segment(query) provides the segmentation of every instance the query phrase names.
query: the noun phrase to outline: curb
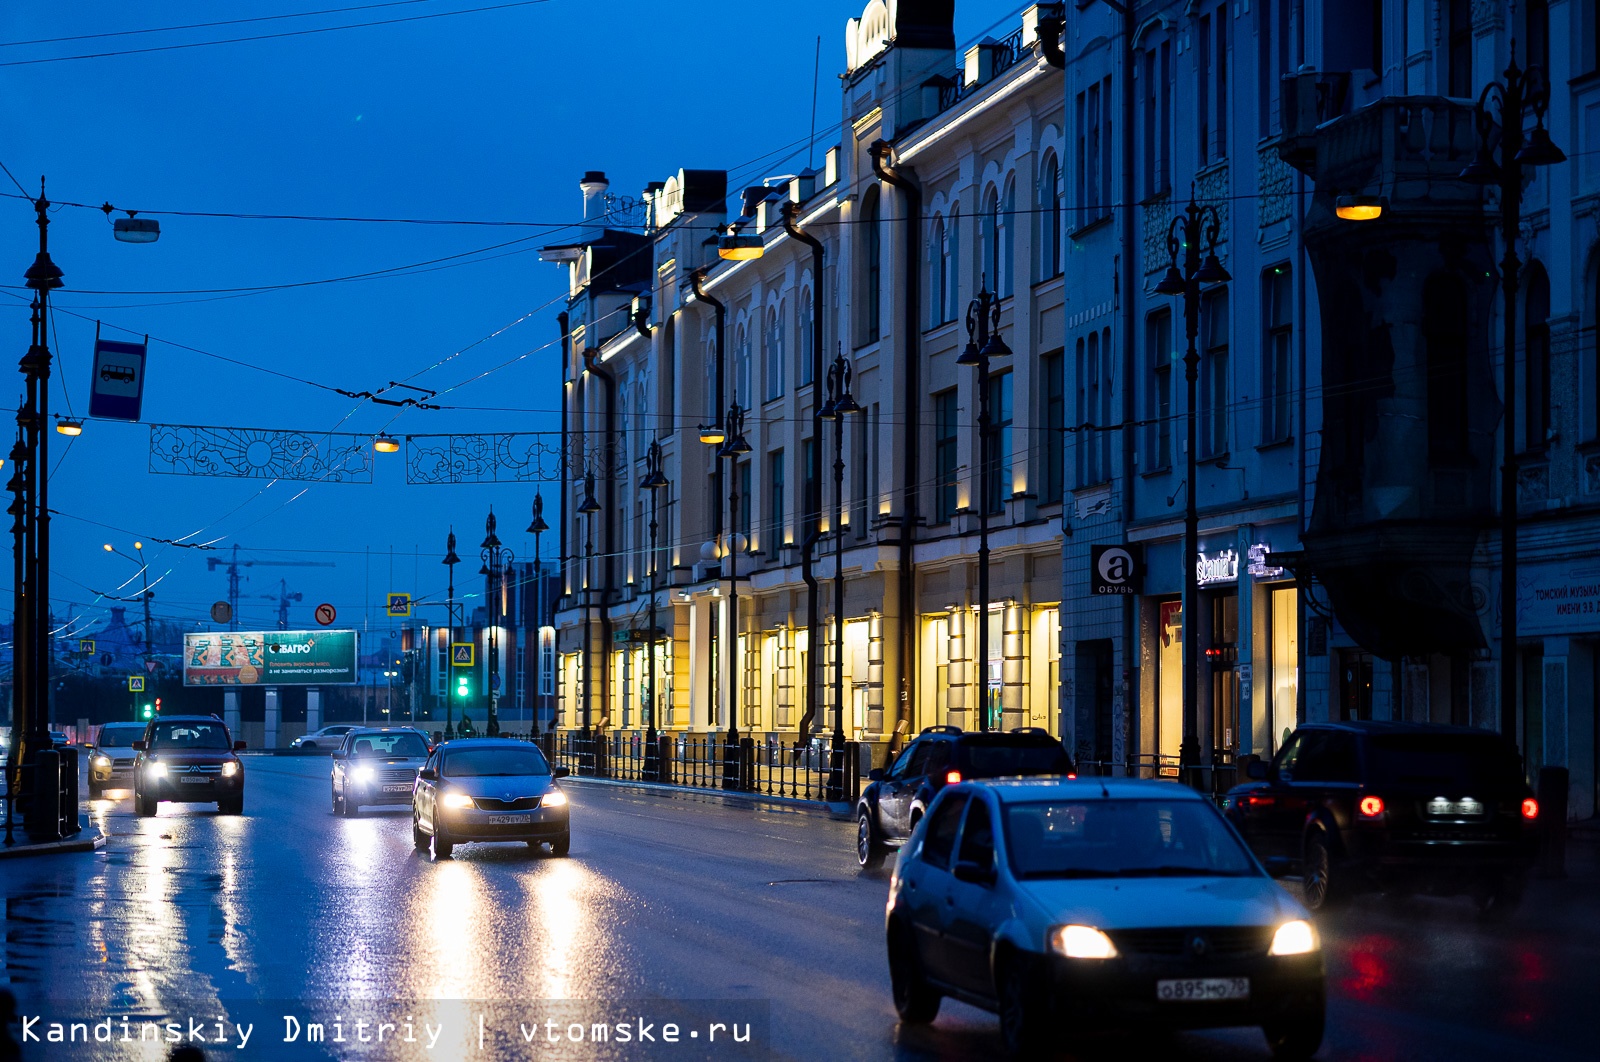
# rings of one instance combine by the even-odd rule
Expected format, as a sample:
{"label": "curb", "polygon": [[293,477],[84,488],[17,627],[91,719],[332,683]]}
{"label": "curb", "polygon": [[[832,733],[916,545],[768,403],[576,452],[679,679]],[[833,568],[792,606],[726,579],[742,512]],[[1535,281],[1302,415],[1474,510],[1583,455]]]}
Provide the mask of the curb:
{"label": "curb", "polygon": [[0,859],[17,858],[29,856],[77,852],[89,852],[104,848],[107,842],[105,835],[97,828],[93,828],[91,837],[81,836],[60,841],[36,844],[21,843],[9,848],[0,846]]}
{"label": "curb", "polygon": [[846,802],[834,803],[740,793],[728,793],[713,789],[672,784],[573,776],[563,779],[562,784],[579,787],[620,788],[675,799],[693,796],[717,801],[727,806],[756,809],[764,806],[828,817],[836,821],[851,821],[853,808]]}

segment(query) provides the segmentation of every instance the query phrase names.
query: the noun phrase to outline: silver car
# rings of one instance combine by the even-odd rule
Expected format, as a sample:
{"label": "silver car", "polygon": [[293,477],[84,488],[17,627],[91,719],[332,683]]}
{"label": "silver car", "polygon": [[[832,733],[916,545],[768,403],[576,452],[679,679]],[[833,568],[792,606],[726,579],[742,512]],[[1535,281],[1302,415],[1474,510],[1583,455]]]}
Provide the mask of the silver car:
{"label": "silver car", "polygon": [[101,727],[89,753],[88,783],[91,799],[99,799],[106,789],[131,789],[133,785],[134,765],[138,754],[132,743],[144,738],[146,723],[119,722],[106,724]]}
{"label": "silver car", "polygon": [[340,747],[345,735],[358,727],[353,724],[331,724],[295,739],[291,743],[291,749],[322,750],[333,750]]}
{"label": "silver car", "polygon": [[569,773],[566,768],[552,768],[537,745],[510,739],[473,737],[439,744],[419,773],[412,800],[413,836],[416,851],[426,851],[431,843],[434,858],[447,858],[458,843],[488,841],[523,841],[534,849],[547,842],[555,856],[566,856],[570,846],[569,800],[556,781]]}
{"label": "silver car", "polygon": [[345,816],[355,816],[363,806],[410,804],[417,772],[429,756],[429,745],[419,732],[407,727],[355,727],[345,735],[342,745],[332,753],[331,801],[333,813]]}

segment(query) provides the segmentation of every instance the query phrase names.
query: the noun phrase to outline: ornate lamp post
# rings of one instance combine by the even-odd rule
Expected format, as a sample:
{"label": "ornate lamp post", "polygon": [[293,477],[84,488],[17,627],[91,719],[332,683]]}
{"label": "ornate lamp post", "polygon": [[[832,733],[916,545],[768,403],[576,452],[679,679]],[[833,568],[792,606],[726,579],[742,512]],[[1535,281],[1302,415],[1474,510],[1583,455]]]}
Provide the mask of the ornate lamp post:
{"label": "ornate lamp post", "polygon": [[652,440],[646,455],[647,473],[640,483],[640,488],[649,492],[651,501],[651,516],[648,528],[650,544],[648,575],[650,596],[647,641],[648,667],[648,693],[645,703],[646,740],[644,773],[647,780],[657,779],[659,770],[657,712],[659,697],[657,682],[657,603],[659,566],[657,549],[659,497],[662,490],[670,486],[663,470],[663,452],[658,440]]}
{"label": "ornate lamp post", "polygon": [[535,587],[534,624],[535,644],[533,714],[532,734],[537,735],[540,728],[539,717],[542,706],[542,634],[544,615],[543,591],[544,583],[541,562],[540,537],[549,527],[542,515],[543,505],[542,494],[536,492],[532,505],[532,520],[526,531],[534,536],[535,549],[534,568]]}
{"label": "ornate lamp post", "polygon": [[[1501,474],[1501,628],[1500,709],[1502,734],[1517,742],[1517,573],[1518,471],[1516,429],[1516,300],[1522,264],[1515,249],[1521,222],[1524,167],[1553,165],[1567,160],[1563,152],[1552,142],[1543,124],[1551,93],[1547,74],[1541,67],[1517,68],[1514,39],[1503,81],[1486,84],[1475,107],[1478,145],[1477,159],[1460,173],[1461,179],[1500,188],[1499,212],[1504,249],[1500,271],[1504,295],[1502,463]],[[1536,126],[1524,133],[1525,112],[1532,109]]]}
{"label": "ornate lamp post", "polygon": [[486,576],[489,595],[489,618],[487,666],[488,682],[486,735],[492,737],[499,736],[497,708],[500,680],[498,648],[498,628],[503,614],[502,597],[505,570],[514,560],[514,553],[498,539],[496,532],[496,519],[491,508],[485,522],[486,537],[481,544],[481,558],[484,563],[480,574]]}
{"label": "ornate lamp post", "polygon": [[[594,495],[595,477],[593,471],[585,473],[585,494],[576,511],[586,517],[586,561],[583,580],[584,618],[583,648],[584,656],[584,687],[582,705],[582,736],[586,741],[591,733],[592,717],[592,624],[590,612],[591,596],[589,585],[594,559],[593,528],[594,515],[602,509]],[[589,758],[579,761],[589,763],[591,774],[593,759]],[[585,755],[592,757],[592,750]]]}
{"label": "ornate lamp post", "polygon": [[446,693],[446,724],[444,735],[446,739],[454,736],[453,711],[454,707],[451,678],[454,666],[454,645],[456,634],[456,604],[454,598],[453,573],[454,566],[461,562],[456,552],[456,538],[452,528],[447,539],[447,552],[441,563],[447,566],[448,577],[447,592],[448,635],[445,655],[447,672]]}
{"label": "ornate lamp post", "polygon": [[1000,314],[999,297],[988,291],[985,282],[977,297],[968,306],[965,325],[970,339],[956,363],[977,369],[979,460],[979,518],[980,538],[978,564],[979,615],[978,620],[979,730],[993,729],[989,701],[989,644],[990,564],[989,533],[990,499],[994,489],[991,481],[993,473],[989,375],[991,358],[1010,356],[1011,352],[998,335]]}
{"label": "ornate lamp post", "polygon": [[863,411],[849,389],[854,370],[842,353],[842,345],[827,373],[827,400],[817,413],[818,419],[836,422],[836,447],[833,468],[835,500],[831,524],[835,549],[834,600],[834,716],[831,742],[828,799],[836,802],[843,799],[845,752],[843,673],[844,601],[845,585],[843,570],[844,537],[842,516],[845,464],[843,456],[846,416]]}
{"label": "ornate lamp post", "polygon": [[726,655],[728,671],[729,707],[725,749],[723,786],[729,789],[742,788],[743,770],[739,757],[740,751],[737,714],[739,698],[740,666],[738,651],[738,588],[737,558],[743,537],[737,533],[739,497],[737,459],[753,450],[743,435],[745,411],[735,400],[729,407],[726,418],[726,437],[716,456],[729,460],[729,511],[723,550],[728,559],[728,575],[730,584]]}
{"label": "ornate lamp post", "polygon": [[[1183,734],[1180,746],[1180,772],[1185,783],[1198,787],[1200,772],[1198,725],[1198,586],[1197,439],[1197,388],[1199,361],[1197,346],[1201,285],[1230,282],[1231,277],[1216,258],[1215,249],[1221,227],[1221,218],[1214,206],[1198,207],[1192,195],[1183,215],[1173,219],[1168,233],[1169,269],[1154,289],[1158,294],[1182,297],[1187,345],[1184,359],[1186,386],[1186,500],[1183,555],[1184,582],[1182,604],[1182,688]],[[1201,237],[1205,237],[1206,255],[1201,259]],[[1180,251],[1183,255],[1183,271],[1177,266]]]}

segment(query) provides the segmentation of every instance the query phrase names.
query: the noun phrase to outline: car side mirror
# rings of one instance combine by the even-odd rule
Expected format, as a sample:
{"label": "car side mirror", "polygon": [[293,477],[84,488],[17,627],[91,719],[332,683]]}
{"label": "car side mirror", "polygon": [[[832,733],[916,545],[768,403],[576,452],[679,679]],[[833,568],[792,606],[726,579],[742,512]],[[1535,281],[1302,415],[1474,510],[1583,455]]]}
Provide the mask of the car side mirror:
{"label": "car side mirror", "polygon": [[345,753],[340,750],[334,750],[331,754],[331,759],[336,760],[341,760],[345,758]]}
{"label": "car side mirror", "polygon": [[887,771],[883,768],[874,768],[869,771],[868,777],[870,781],[880,781],[887,777]]}
{"label": "car side mirror", "polygon": [[571,773],[569,768],[562,766],[553,767],[552,773],[552,777],[557,779],[569,777]]}
{"label": "car side mirror", "polygon": [[233,751],[244,751],[247,747],[247,743],[244,741],[235,741],[233,745]]}
{"label": "car side mirror", "polygon": [[421,768],[418,773],[418,779],[428,781],[436,781],[438,776],[436,770],[429,768]]}
{"label": "car side mirror", "polygon": [[147,743],[143,739],[132,742],[131,747],[137,751],[145,751],[147,747]]}
{"label": "car side mirror", "polygon": [[1269,776],[1269,762],[1257,760],[1249,763],[1246,768],[1246,773],[1249,778],[1255,780],[1266,780]]}
{"label": "car side mirror", "polygon": [[988,866],[973,861],[961,860],[954,865],[953,873],[956,879],[966,883],[987,886],[992,885],[997,877],[992,865]]}

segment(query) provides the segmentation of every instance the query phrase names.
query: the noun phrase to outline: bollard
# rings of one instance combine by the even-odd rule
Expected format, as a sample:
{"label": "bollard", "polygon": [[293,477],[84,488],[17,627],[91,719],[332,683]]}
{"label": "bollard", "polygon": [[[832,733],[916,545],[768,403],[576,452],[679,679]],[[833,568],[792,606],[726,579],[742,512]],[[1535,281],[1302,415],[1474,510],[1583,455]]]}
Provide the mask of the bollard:
{"label": "bollard", "polygon": [[26,831],[35,844],[61,840],[60,792],[61,786],[61,755],[57,750],[47,748],[33,754],[31,796],[27,810]]}
{"label": "bollard", "polygon": [[1538,829],[1540,836],[1539,877],[1550,879],[1566,878],[1565,857],[1567,825],[1566,821],[1569,792],[1569,771],[1563,767],[1544,767],[1539,770],[1537,796],[1539,807]]}
{"label": "bollard", "polygon": [[75,836],[82,829],[78,813],[79,801],[79,750],[73,746],[58,751],[61,757],[60,770],[59,814],[60,818],[59,828],[63,837]]}
{"label": "bollard", "polygon": [[673,735],[664,733],[658,736],[658,749],[656,771],[656,780],[663,783],[669,784],[674,781],[672,767],[675,744]]}

